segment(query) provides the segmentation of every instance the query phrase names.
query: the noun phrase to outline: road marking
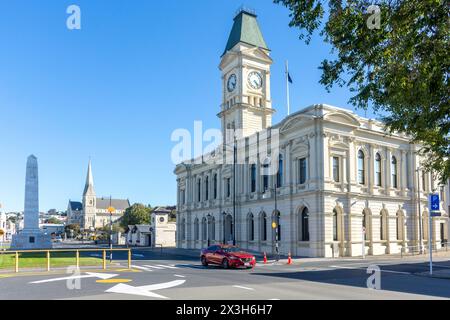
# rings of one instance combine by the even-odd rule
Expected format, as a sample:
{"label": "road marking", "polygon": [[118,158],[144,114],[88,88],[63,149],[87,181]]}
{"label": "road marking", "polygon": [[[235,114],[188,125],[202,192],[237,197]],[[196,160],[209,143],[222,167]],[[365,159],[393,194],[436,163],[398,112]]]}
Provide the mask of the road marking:
{"label": "road marking", "polygon": [[148,265],[144,265],[144,267],[156,269],[165,269],[163,267]]}
{"label": "road marking", "polygon": [[[361,267],[357,267],[339,266],[329,266],[332,268],[345,269],[358,270],[365,270],[366,268]],[[390,273],[402,274],[411,275],[411,273],[407,272],[398,271],[390,270],[386,270],[380,269],[381,272]]]}
{"label": "road marking", "polygon": [[142,272],[141,270],[127,269],[118,269],[114,271],[121,272]]}
{"label": "road marking", "polygon": [[181,284],[185,283],[185,280],[176,280],[174,281],[150,285],[136,287],[121,283],[105,291],[105,292],[112,293],[126,294],[144,296],[164,299],[168,299],[167,297],[157,294],[151,291],[160,290],[170,288],[181,285]]}
{"label": "road marking", "polygon": [[132,265],[132,267],[137,269],[146,271],[150,272],[154,271],[150,269],[142,266]]}
{"label": "road marking", "polygon": [[267,299],[270,300],[281,300],[277,298],[273,298],[271,299]]}
{"label": "road marking", "polygon": [[176,277],[185,278],[185,276],[183,275],[179,275],[175,274],[174,276]]}
{"label": "road marking", "polygon": [[164,268],[175,269],[179,269],[173,265],[161,265],[160,266],[159,264],[155,266],[159,266]]}
{"label": "road marking", "polygon": [[117,274],[95,273],[90,273],[88,271],[86,275],[72,276],[49,279],[47,279],[38,281],[30,282],[30,284],[37,284],[51,282],[66,280],[78,279],[87,278],[98,278],[103,279],[103,280],[112,278],[118,276]]}
{"label": "road marking", "polygon": [[253,288],[245,287],[246,286],[233,285],[233,287],[247,290],[255,290]]}
{"label": "road marking", "polygon": [[96,280],[97,283],[123,283],[130,282],[133,280],[129,279],[105,279],[103,280]]}

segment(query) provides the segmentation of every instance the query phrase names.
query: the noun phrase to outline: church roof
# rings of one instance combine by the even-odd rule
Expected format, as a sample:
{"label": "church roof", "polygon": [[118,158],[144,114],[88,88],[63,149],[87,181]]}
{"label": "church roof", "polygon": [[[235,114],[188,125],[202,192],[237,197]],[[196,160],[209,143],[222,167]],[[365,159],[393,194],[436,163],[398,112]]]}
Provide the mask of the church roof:
{"label": "church roof", "polygon": [[117,210],[124,210],[130,207],[130,203],[128,199],[113,199],[102,197],[104,198],[97,198],[96,207],[98,209],[107,209],[111,206],[115,208]]}
{"label": "church roof", "polygon": [[232,49],[235,45],[241,42],[247,44],[268,50],[269,50],[261,32],[257,20],[257,15],[253,13],[248,10],[242,9],[237,15],[234,19],[234,23],[225,49],[224,54],[228,51]]}
{"label": "church roof", "polygon": [[81,211],[82,209],[82,204],[81,202],[73,201],[69,201],[69,204],[72,211]]}

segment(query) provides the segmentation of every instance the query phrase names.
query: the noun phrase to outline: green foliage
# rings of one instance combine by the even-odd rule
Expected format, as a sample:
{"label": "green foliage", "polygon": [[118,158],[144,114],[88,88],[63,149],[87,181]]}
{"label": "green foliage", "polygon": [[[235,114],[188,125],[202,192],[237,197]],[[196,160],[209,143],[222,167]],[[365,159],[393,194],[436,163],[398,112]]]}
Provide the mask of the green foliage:
{"label": "green foliage", "polygon": [[50,217],[52,218],[47,219],[47,223],[50,224],[60,224],[64,223],[60,220],[54,217]]}
{"label": "green foliage", "polygon": [[78,235],[80,232],[80,226],[77,224],[70,224],[65,226],[65,232],[70,235],[71,234],[71,230],[73,230],[73,235],[74,237]]}
{"label": "green foliage", "polygon": [[124,214],[122,218],[120,220],[120,226],[125,229],[130,225],[141,224],[149,224],[150,222],[150,218],[151,208],[148,207],[142,204],[133,204],[132,206],[126,209]]}
{"label": "green foliage", "polygon": [[[450,177],[450,106],[449,101],[450,35],[449,2],[442,0],[399,0],[395,1],[351,0],[346,1],[338,0],[327,1],[317,0],[274,0],[275,3],[281,3],[291,11],[291,27],[301,28],[300,38],[309,43],[314,32],[319,30],[325,41],[331,44],[337,56],[333,61],[325,60],[321,63],[322,76],[320,82],[329,91],[334,85],[347,86],[354,94],[349,102],[354,106],[365,109],[372,107],[375,112],[388,114],[380,118],[385,122],[388,132],[404,132],[412,137],[412,142],[422,145],[419,153],[426,158],[422,164],[427,171],[433,171],[443,182]],[[371,14],[366,11],[373,3],[381,8],[380,29],[368,29],[367,22]],[[328,4],[328,10],[324,7]]]}

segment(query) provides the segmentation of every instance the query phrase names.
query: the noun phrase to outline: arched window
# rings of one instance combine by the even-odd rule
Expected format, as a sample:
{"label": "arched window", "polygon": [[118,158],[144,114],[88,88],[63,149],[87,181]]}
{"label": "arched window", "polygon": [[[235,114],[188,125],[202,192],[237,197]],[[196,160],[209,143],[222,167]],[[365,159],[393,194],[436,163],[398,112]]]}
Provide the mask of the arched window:
{"label": "arched window", "polygon": [[375,158],[375,185],[377,186],[381,186],[382,173],[381,170],[381,157],[379,153],[376,153]]}
{"label": "arched window", "polygon": [[202,220],[202,240],[207,240],[207,219],[204,217]]}
{"label": "arched window", "polygon": [[339,237],[338,230],[338,213],[336,209],[333,209],[332,221],[333,231],[333,241],[338,241]]}
{"label": "arched window", "polygon": [[249,241],[253,241],[254,239],[254,217],[252,213],[250,213],[248,217],[248,239]]}
{"label": "arched window", "polygon": [[215,240],[215,218],[213,217],[211,217],[210,224],[210,240]]}
{"label": "arched window", "polygon": [[364,209],[363,212],[363,218],[362,225],[365,230],[364,235],[364,240],[371,240],[371,233],[372,235],[371,226],[371,215],[369,209]]}
{"label": "arched window", "polygon": [[251,181],[251,192],[255,192],[256,190],[256,165],[254,164],[252,164],[250,169]]}
{"label": "arched window", "polygon": [[198,179],[197,184],[197,201],[200,202],[201,200],[201,179]]}
{"label": "arched window", "polygon": [[391,163],[391,181],[393,189],[398,187],[397,178],[397,161],[395,156],[392,156]]}
{"label": "arched window", "polygon": [[209,200],[209,176],[206,176],[205,183],[205,200]]}
{"label": "arched window", "polygon": [[262,166],[263,170],[263,183],[262,188],[263,192],[266,192],[268,190],[269,186],[269,170],[270,160],[268,157],[264,162]]}
{"label": "arched window", "polygon": [[283,185],[283,158],[282,154],[279,154],[278,165],[278,170],[277,174],[276,187],[282,187]]}
{"label": "arched window", "polygon": [[194,240],[199,240],[199,219],[197,218],[195,218],[194,223]]}
{"label": "arched window", "polygon": [[264,211],[261,215],[261,219],[260,223],[261,227],[261,241],[267,241],[267,216],[265,212]]}
{"label": "arched window", "polygon": [[358,183],[361,184],[365,184],[365,158],[364,154],[362,150],[359,150],[358,153]]}
{"label": "arched window", "polygon": [[305,207],[302,211],[301,216],[301,222],[302,238],[301,236],[302,241],[309,241],[309,212],[308,208]]}
{"label": "arched window", "polygon": [[214,199],[217,199],[217,174],[214,174],[213,179],[213,189],[214,189],[213,193]]}

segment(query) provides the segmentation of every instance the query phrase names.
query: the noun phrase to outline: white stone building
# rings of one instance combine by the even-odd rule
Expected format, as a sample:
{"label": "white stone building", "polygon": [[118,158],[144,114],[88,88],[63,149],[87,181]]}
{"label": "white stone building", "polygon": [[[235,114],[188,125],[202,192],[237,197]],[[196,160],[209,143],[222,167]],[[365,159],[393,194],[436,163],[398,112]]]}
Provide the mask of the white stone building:
{"label": "white stone building", "polygon": [[[441,217],[432,218],[432,242],[438,249],[448,238],[448,210],[450,203],[448,186],[439,186],[429,174],[420,170],[420,160],[416,154],[419,146],[410,143],[408,136],[401,134],[388,135],[384,132],[382,123],[360,117],[348,110],[324,104],[310,106],[287,117],[276,125],[271,125],[272,108],[270,90],[270,52],[260,32],[255,14],[243,11],[237,15],[221,62],[223,99],[219,115],[227,147],[233,142],[225,131],[236,129],[238,142],[237,157],[245,160],[234,168],[233,164],[217,164],[209,162],[187,161],[176,166],[178,190],[177,213],[177,248],[202,248],[213,242],[228,242],[235,238],[238,246],[251,250],[273,252],[278,242],[281,253],[312,257],[361,256],[363,248],[368,255],[393,254],[416,247],[421,243],[419,234],[422,229],[423,245],[428,243],[428,221],[427,194],[432,191],[441,192]],[[262,142],[264,129],[276,130],[279,134],[279,170],[271,175],[260,171],[268,165],[257,157],[251,157],[251,151]],[[272,222],[276,222],[276,228],[272,228]]]}
{"label": "white stone building", "polygon": [[67,212],[67,224],[78,224],[82,228],[86,229],[99,228],[107,226],[110,224],[110,214],[108,210],[109,206],[115,209],[112,215],[112,219],[113,223],[120,219],[123,215],[128,207],[130,207],[130,203],[128,199],[111,199],[108,197],[97,198],[94,186],[91,163],[91,161],[89,161],[85,186],[83,194],[83,201],[81,202],[73,201],[69,200]]}

